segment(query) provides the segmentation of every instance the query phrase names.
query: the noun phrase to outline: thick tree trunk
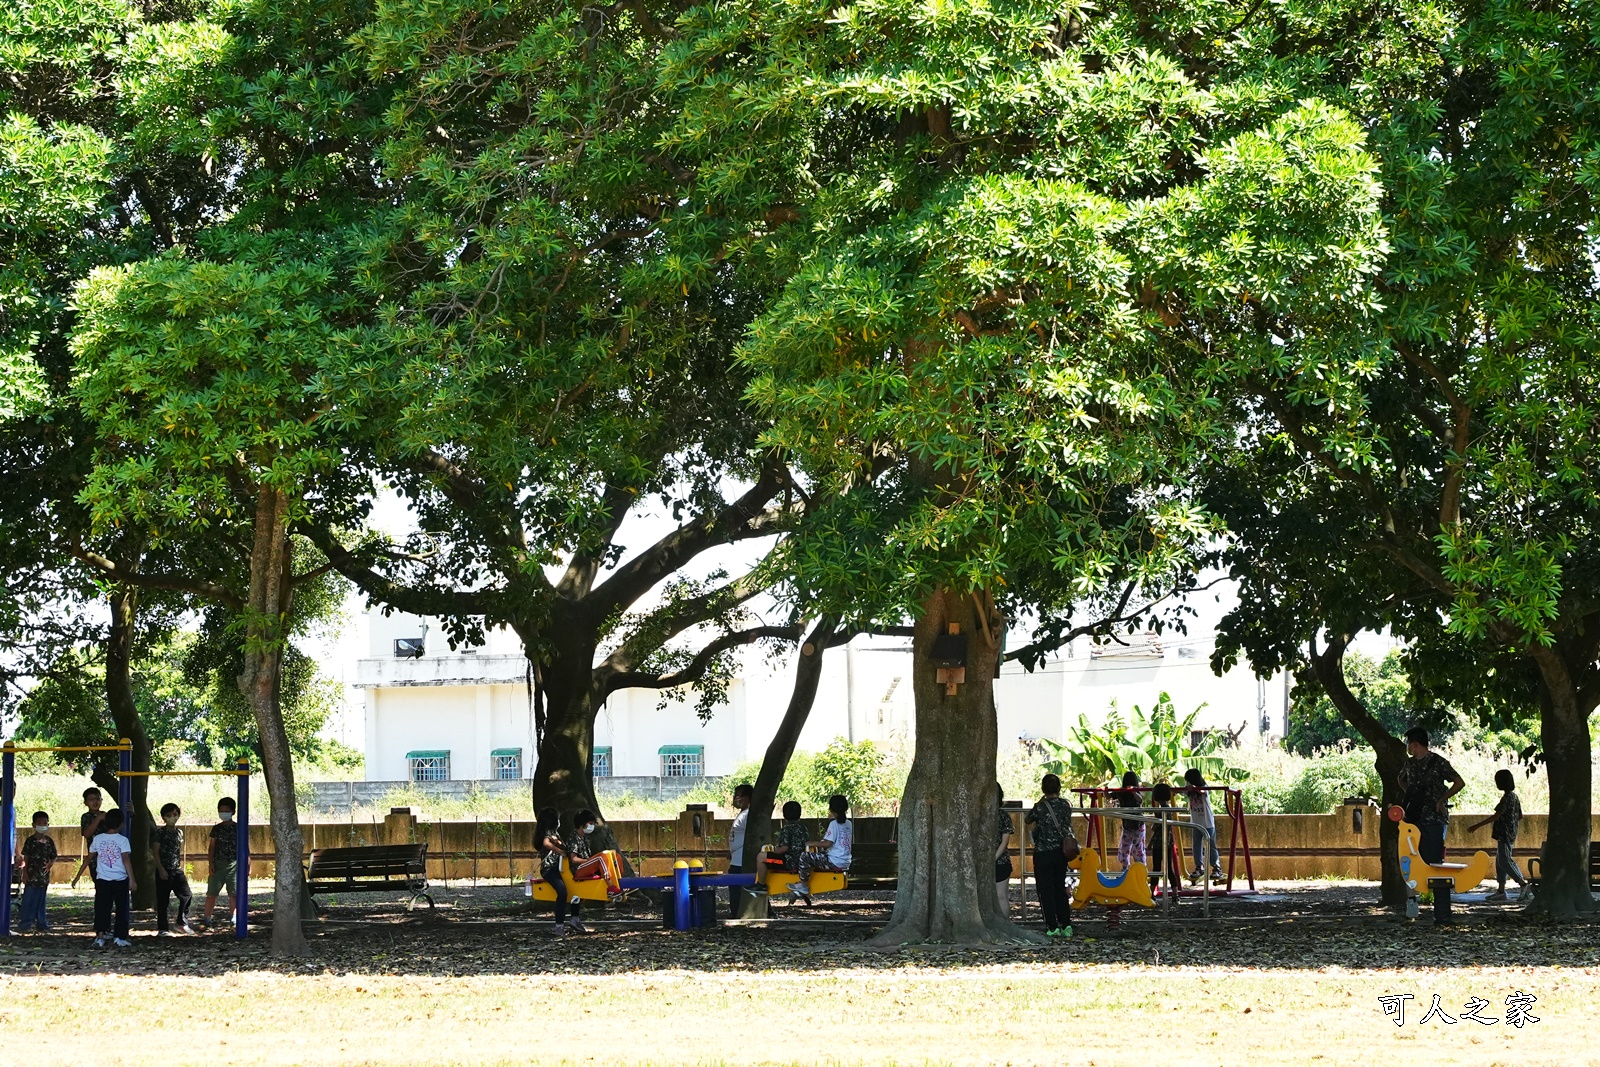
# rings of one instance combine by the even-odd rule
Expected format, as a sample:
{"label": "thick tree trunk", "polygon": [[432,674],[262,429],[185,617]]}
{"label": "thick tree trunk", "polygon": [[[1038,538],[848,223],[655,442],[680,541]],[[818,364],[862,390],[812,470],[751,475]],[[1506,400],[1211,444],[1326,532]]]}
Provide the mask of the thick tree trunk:
{"label": "thick tree trunk", "polygon": [[[1004,624],[988,596],[940,591],[928,598],[914,627],[913,685],[917,716],[915,754],[900,812],[898,891],[891,922],[872,942],[881,948],[921,942],[970,945],[1043,941],[1039,935],[1017,926],[999,912],[992,877],[998,807],[995,770],[998,737],[992,686]],[[936,680],[931,652],[936,637],[946,633],[949,624],[957,624],[967,639],[965,680],[952,696]]]}
{"label": "thick tree trunk", "polygon": [[587,808],[603,815],[593,787],[594,720],[598,710],[593,681],[594,643],[558,642],[546,648],[550,659],[540,667],[545,708],[545,721],[539,744],[532,788],[535,808],[555,808],[564,825],[578,809]]}
{"label": "thick tree trunk", "polygon": [[[108,707],[119,738],[132,741],[131,770],[148,772],[150,768],[150,742],[137,711],[132,684],[131,665],[137,606],[137,589],[123,586],[110,596],[110,625],[106,645],[106,690]],[[124,812],[125,826],[129,838],[137,887],[132,896],[133,908],[147,909],[155,906],[155,866],[151,851],[153,823],[148,805],[149,777],[140,775],[130,781],[133,812]]]}
{"label": "thick tree trunk", "polygon": [[761,848],[772,842],[772,815],[777,795],[800,735],[813,707],[821,676],[824,654],[837,629],[837,619],[825,616],[802,642],[796,665],[794,686],[783,718],[764,754],[747,817],[744,850],[739,860],[742,871],[754,872],[760,862]]}
{"label": "thick tree trunk", "polygon": [[1373,749],[1382,792],[1379,825],[1381,876],[1380,898],[1384,906],[1398,910],[1404,908],[1408,891],[1400,866],[1398,853],[1399,825],[1387,818],[1387,808],[1403,802],[1399,786],[1399,773],[1407,758],[1405,744],[1385,729],[1348,687],[1343,670],[1343,658],[1349,642],[1349,635],[1329,635],[1329,647],[1319,654],[1314,640],[1310,648],[1309,660],[1319,683],[1345,719]]}
{"label": "thick tree trunk", "polygon": [[281,666],[287,619],[292,603],[291,554],[287,528],[289,503],[283,492],[264,487],[257,493],[243,669],[237,681],[257,723],[268,793],[271,800],[271,825],[275,848],[275,876],[272,951],[277,956],[301,956],[309,953],[302,925],[301,903],[303,838],[298,819],[290,744],[281,711]]}
{"label": "thick tree trunk", "polygon": [[1596,906],[1590,889],[1588,856],[1591,834],[1591,750],[1587,719],[1592,708],[1584,706],[1569,666],[1557,649],[1534,649],[1533,654],[1542,680],[1541,739],[1550,793],[1548,832],[1540,867],[1540,884],[1533,908],[1554,918],[1566,919],[1592,912]]}

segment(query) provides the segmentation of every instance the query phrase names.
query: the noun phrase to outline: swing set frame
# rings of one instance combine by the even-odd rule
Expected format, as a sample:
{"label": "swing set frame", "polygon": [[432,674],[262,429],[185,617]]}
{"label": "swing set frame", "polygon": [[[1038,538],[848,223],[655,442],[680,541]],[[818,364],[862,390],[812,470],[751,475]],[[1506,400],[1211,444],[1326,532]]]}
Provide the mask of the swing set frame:
{"label": "swing set frame", "polygon": [[[0,840],[6,844],[0,856],[0,937],[11,937],[13,904],[11,888],[18,846],[16,810],[16,754],[27,752],[118,752],[118,806],[125,814],[125,826],[133,819],[131,780],[139,778],[194,776],[234,776],[237,780],[236,796],[237,850],[236,878],[232,891],[236,940],[248,938],[249,818],[249,779],[251,771],[248,761],[240,760],[232,769],[160,771],[133,771],[132,766],[132,742],[124,737],[117,745],[93,746],[43,746],[19,745],[8,739],[0,749]],[[126,885],[122,892],[132,895]]]}

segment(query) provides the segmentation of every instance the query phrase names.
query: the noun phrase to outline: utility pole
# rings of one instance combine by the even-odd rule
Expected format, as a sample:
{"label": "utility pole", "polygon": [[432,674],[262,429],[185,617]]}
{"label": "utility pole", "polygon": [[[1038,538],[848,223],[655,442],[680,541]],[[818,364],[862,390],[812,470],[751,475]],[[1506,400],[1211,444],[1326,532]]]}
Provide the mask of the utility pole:
{"label": "utility pole", "polygon": [[853,666],[854,652],[853,639],[845,644],[846,681],[847,739],[853,746],[855,742],[854,731],[854,718],[853,709],[854,701]]}

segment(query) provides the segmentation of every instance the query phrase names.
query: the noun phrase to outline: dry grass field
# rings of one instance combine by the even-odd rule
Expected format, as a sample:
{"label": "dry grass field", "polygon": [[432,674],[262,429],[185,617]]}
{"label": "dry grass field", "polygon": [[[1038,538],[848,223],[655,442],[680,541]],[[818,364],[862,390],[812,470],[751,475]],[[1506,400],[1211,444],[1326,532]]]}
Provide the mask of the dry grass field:
{"label": "dry grass field", "polygon": [[[1343,916],[1298,911],[1204,924],[1129,923],[1117,931],[1091,920],[1067,946],[981,952],[926,950],[880,953],[865,949],[866,922],[777,921],[774,926],[673,934],[637,921],[558,941],[505,891],[460,895],[431,916],[406,916],[390,903],[342,905],[314,931],[312,958],[288,964],[269,959],[261,936],[241,946],[225,936],[165,940],[138,933],[135,948],[113,953],[86,948],[80,903],[68,901],[61,934],[12,940],[0,958],[0,1061],[7,1064],[295,1065],[538,1064],[1259,1064],[1600,1064],[1593,1005],[1600,1002],[1600,926],[1545,928],[1506,912],[1470,911],[1450,929],[1378,918],[1353,907]],[[1526,1025],[1422,1022],[1435,994],[1454,1017],[1473,996],[1489,1003],[1480,1014],[1503,1019],[1507,995],[1533,994]],[[1410,993],[1403,1027],[1384,1015],[1380,996]]]}

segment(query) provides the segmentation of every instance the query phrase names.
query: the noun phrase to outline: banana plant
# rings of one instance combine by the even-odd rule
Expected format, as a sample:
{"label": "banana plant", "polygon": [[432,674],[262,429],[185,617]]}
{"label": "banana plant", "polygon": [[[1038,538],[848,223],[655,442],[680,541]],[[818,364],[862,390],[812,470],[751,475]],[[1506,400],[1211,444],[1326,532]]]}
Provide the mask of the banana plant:
{"label": "banana plant", "polygon": [[1248,777],[1248,770],[1232,765],[1220,754],[1226,735],[1212,730],[1203,734],[1197,744],[1191,744],[1195,723],[1205,704],[1180,717],[1169,694],[1164,691],[1148,714],[1137,704],[1125,720],[1114,701],[1105,722],[1097,727],[1081,712],[1077,724],[1069,725],[1065,741],[1040,740],[1049,757],[1043,764],[1044,769],[1078,785],[1098,785],[1118,781],[1124,773],[1132,769],[1146,784],[1177,780],[1185,769],[1196,768],[1210,781],[1239,781]]}

